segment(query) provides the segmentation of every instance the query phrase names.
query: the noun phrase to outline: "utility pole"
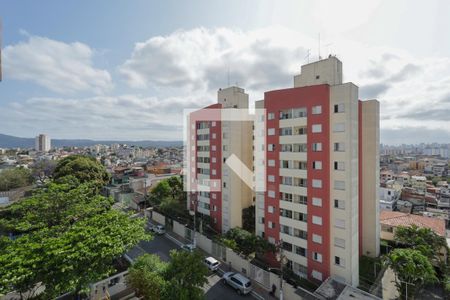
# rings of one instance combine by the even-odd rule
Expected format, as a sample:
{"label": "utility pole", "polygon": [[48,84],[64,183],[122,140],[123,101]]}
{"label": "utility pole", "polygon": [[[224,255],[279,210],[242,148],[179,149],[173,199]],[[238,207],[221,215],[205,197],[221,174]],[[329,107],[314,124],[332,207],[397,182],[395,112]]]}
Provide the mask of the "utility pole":
{"label": "utility pole", "polygon": [[194,201],[194,226],[193,231],[194,229],[193,234],[193,243],[194,249],[196,246],[196,214],[198,202],[198,196],[196,193]]}
{"label": "utility pole", "polygon": [[278,250],[277,259],[280,263],[280,282],[279,286],[280,288],[280,292],[279,299],[282,300],[283,300],[283,271],[284,257],[282,245],[283,242],[281,238],[278,245]]}

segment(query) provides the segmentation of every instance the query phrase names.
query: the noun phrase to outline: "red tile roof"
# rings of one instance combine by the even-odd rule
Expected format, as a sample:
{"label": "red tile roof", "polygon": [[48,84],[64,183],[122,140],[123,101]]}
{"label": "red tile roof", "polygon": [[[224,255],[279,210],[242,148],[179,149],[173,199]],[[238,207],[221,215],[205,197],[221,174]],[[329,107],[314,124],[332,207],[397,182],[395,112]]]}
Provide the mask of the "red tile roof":
{"label": "red tile roof", "polygon": [[380,215],[380,224],[396,227],[401,226],[410,226],[414,224],[419,227],[429,228],[438,234],[445,237],[446,235],[445,224],[445,220],[432,217],[428,217],[411,214],[394,211],[381,210]]}

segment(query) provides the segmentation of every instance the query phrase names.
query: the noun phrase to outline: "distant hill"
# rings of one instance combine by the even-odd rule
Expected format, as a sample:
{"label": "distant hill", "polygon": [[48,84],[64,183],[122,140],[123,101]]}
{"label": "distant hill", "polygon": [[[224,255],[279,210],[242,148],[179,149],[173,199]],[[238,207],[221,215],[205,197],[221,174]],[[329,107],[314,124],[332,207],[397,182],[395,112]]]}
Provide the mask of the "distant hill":
{"label": "distant hill", "polygon": [[[98,140],[80,139],[52,139],[51,142],[52,147],[62,147],[66,146],[71,147],[79,147],[92,146],[98,144],[110,145],[113,144],[122,144],[133,145],[143,147],[167,147],[182,146],[184,142],[180,141],[154,141],[150,140],[136,141],[110,141],[106,140],[102,141]],[[2,134],[0,134],[0,148],[34,148],[35,144],[35,138],[26,138],[18,137]]]}

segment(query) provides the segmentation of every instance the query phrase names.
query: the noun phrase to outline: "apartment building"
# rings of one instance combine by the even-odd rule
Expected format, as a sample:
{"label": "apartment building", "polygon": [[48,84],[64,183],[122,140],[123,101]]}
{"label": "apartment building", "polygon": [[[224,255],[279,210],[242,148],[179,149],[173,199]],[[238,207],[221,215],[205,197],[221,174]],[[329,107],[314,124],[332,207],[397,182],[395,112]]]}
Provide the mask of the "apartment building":
{"label": "apartment building", "polygon": [[238,158],[243,164],[239,167],[249,170],[253,169],[252,152],[253,123],[244,115],[240,118],[235,114],[248,114],[249,102],[248,96],[242,88],[233,86],[228,88],[219,90],[217,103],[191,113],[190,118],[191,125],[196,129],[191,129],[189,136],[195,141],[191,147],[190,159],[196,163],[191,166],[190,174],[191,184],[196,191],[190,193],[190,200],[187,207],[192,211],[197,202],[197,212],[210,217],[211,222],[217,232],[224,233],[233,227],[242,227],[242,210],[253,204],[253,190],[227,165],[227,159],[232,155]]}
{"label": "apartment building", "polygon": [[51,148],[51,142],[50,138],[46,135],[45,134],[41,134],[35,137],[35,150],[39,152],[48,152]]}
{"label": "apartment building", "polygon": [[294,87],[266,92],[263,100],[255,102],[255,108],[266,108],[266,193],[256,193],[256,233],[273,243],[282,242],[283,252],[287,259],[287,266],[299,275],[321,281],[332,275],[355,287],[359,284],[359,258],[361,254],[372,256],[379,256],[379,205],[378,201],[379,169],[379,102],[375,100],[359,101],[358,86],[352,83],[343,83],[342,63],[335,56],[329,58],[302,66],[300,75],[294,77]]}

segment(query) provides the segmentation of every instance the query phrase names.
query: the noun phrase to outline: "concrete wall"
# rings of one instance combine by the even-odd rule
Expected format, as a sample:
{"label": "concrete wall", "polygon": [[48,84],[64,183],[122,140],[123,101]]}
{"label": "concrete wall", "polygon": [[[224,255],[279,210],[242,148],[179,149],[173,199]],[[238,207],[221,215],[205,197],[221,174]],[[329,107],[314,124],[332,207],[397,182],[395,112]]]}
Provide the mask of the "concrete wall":
{"label": "concrete wall", "polygon": [[196,235],[197,245],[197,246],[203,250],[208,253],[212,253],[212,241],[205,236],[197,233]]}
{"label": "concrete wall", "polygon": [[173,232],[180,236],[184,238],[185,236],[185,226],[181,224],[176,221],[173,221]]}
{"label": "concrete wall", "polygon": [[250,262],[244,259],[237,254],[233,251],[227,247],[226,251],[227,263],[231,263],[232,268],[233,268],[247,276],[249,276],[250,272]]}
{"label": "concrete wall", "polygon": [[378,256],[380,251],[379,195],[379,105],[378,100],[362,101],[362,150],[363,154],[362,169],[362,175],[363,181],[361,185],[362,191],[362,254],[374,257]]}
{"label": "concrete wall", "polygon": [[165,225],[165,216],[157,212],[153,211],[152,214],[152,220],[158,223]]}

